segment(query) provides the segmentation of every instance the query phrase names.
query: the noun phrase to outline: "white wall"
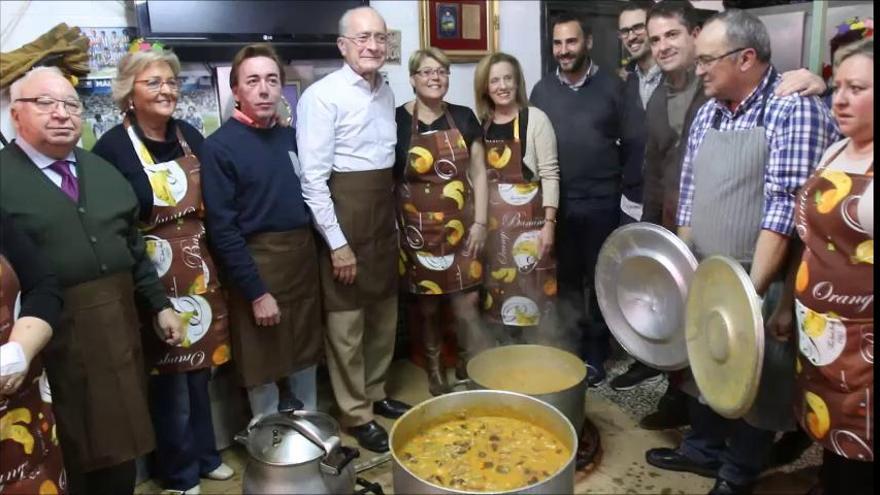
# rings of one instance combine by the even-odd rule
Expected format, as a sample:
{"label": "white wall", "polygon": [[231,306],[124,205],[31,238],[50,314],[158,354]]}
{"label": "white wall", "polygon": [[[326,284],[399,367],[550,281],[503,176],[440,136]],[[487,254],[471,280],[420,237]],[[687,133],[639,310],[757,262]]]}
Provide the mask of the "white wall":
{"label": "white wall", "polygon": [[[43,1],[1,0],[0,5],[0,51],[7,52],[33,40],[61,22],[76,26],[113,26],[136,25],[131,4],[122,0],[102,1]],[[540,38],[540,2],[536,0],[500,1],[500,48],[518,57],[522,65],[529,92],[541,75]],[[370,3],[384,16],[389,28],[401,31],[401,64],[389,64],[385,68],[398,105],[413,98],[406,65],[409,55],[419,47],[418,2],[411,0],[374,0]],[[448,101],[473,107],[473,92],[472,85],[475,63],[453,65]],[[0,98],[0,129],[8,139],[14,134],[8,113],[8,91],[4,91]]]}
{"label": "white wall", "polygon": [[[70,26],[123,26],[136,24],[132,9],[121,0],[103,1],[84,0],[74,1],[57,1],[1,0],[0,6],[0,51],[8,52],[32,41],[63,21]],[[8,110],[9,104],[8,89],[4,89],[0,97],[0,130],[10,141],[14,133]]]}
{"label": "white wall", "polygon": [[[500,2],[500,33],[499,48],[517,57],[522,64],[528,93],[541,76],[540,37],[540,2],[536,0]],[[372,0],[371,5],[379,11],[385,19],[389,29],[397,29],[401,31],[401,65],[385,65],[389,82],[394,92],[398,104],[411,100],[413,96],[407,68],[408,56],[420,47],[418,19],[419,13],[418,2],[410,0]],[[473,82],[475,63],[453,64],[447,101],[472,107],[474,102],[473,89]]]}

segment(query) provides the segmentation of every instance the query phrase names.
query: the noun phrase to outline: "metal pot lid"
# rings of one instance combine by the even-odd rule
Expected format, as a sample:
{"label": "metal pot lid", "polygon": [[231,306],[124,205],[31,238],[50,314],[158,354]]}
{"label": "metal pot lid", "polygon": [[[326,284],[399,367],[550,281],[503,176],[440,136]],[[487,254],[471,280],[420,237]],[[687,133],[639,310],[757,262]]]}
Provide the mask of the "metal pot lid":
{"label": "metal pot lid", "polygon": [[671,371],[687,367],[688,361],[684,332],[684,314],[688,288],[698,263],[683,241],[666,229],[654,224],[640,222],[619,227],[607,238],[600,251],[596,267],[595,281],[598,301],[603,317],[611,332],[624,349],[637,360],[658,369]]}
{"label": "metal pot lid", "polygon": [[282,466],[298,465],[325,458],[339,449],[338,425],[333,418],[323,413],[307,411],[298,411],[291,414],[276,414],[265,417],[249,428],[247,446],[249,453],[254,459],[267,464]]}
{"label": "metal pot lid", "polygon": [[693,280],[687,301],[685,328],[691,369],[700,393],[708,405],[719,414],[728,418],[740,418],[750,410],[758,391],[762,372],[764,348],[764,329],[760,300],[748,275],[738,262],[723,256],[712,256],[700,263]]}

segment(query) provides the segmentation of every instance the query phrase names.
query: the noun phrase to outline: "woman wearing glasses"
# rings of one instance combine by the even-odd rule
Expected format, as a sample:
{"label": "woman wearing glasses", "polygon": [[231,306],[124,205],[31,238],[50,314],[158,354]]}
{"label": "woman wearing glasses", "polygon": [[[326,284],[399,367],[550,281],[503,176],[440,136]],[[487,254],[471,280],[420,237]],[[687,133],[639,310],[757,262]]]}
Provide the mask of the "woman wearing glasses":
{"label": "woman wearing glasses", "polygon": [[539,326],[544,318],[551,313],[557,289],[555,258],[552,254],[559,192],[559,173],[555,132],[545,112],[528,105],[521,67],[516,57],[499,52],[483,58],[478,64],[475,75],[475,98],[478,114],[483,122],[489,187],[489,237],[487,247],[486,292],[483,308],[490,323],[505,325],[510,333],[501,337],[520,341],[523,328]]}
{"label": "woman wearing glasses", "polygon": [[[112,88],[114,101],[124,114],[123,122],[106,132],[92,150],[117,167],[130,183],[138,198],[141,228],[147,244],[147,251],[166,289],[166,293],[185,324],[186,331],[182,344],[170,347],[153,337],[153,332],[142,331],[146,359],[150,372],[150,406],[157,440],[155,474],[164,489],[198,494],[200,476],[216,479],[228,479],[234,472],[221,461],[215,446],[208,388],[211,367],[221,365],[230,359],[226,303],[206,244],[200,181],[200,164],[196,153],[205,138],[187,122],[172,118],[178,100],[180,63],[174,54],[149,51],[129,53],[120,62]],[[145,316],[143,325],[151,325]]]}
{"label": "woman wearing glasses", "polygon": [[466,354],[475,352],[485,345],[480,340],[477,288],[482,284],[483,267],[479,257],[487,236],[487,187],[481,127],[470,108],[443,102],[449,86],[449,60],[440,49],[430,48],[414,52],[409,60],[410,81],[416,95],[415,99],[396,109],[397,134],[395,172],[401,240],[400,272],[407,290],[416,296],[421,318],[430,394],[437,396],[450,390],[440,355],[444,332],[441,323],[444,319],[437,311],[450,305],[459,326],[459,358],[456,370],[456,377],[465,378]]}

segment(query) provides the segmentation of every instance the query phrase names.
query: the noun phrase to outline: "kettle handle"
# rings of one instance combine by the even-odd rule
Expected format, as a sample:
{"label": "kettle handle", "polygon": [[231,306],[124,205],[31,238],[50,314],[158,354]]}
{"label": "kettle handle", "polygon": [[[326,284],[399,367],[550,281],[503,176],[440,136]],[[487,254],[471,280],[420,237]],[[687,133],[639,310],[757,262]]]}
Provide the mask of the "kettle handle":
{"label": "kettle handle", "polygon": [[323,448],[326,456],[338,450],[341,446],[341,441],[337,435],[329,436],[326,440],[322,439],[319,433],[313,425],[309,421],[293,416],[288,417],[292,427],[313,443]]}

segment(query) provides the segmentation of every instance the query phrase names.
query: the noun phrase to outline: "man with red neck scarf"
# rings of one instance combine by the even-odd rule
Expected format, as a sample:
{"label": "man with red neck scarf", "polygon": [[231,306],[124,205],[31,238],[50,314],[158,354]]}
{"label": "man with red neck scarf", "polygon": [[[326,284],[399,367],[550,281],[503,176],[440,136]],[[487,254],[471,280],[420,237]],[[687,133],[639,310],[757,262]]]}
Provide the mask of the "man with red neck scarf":
{"label": "man with red neck scarf", "polygon": [[[234,115],[206,140],[202,148],[202,184],[208,236],[230,291],[229,300],[230,328],[233,358],[242,383],[247,389],[254,421],[278,411],[279,397],[289,392],[302,402],[306,409],[316,409],[315,374],[316,364],[323,350],[316,248],[309,215],[301,193],[295,129],[280,124],[276,112],[284,79],[283,65],[270,45],[256,44],[243,47],[234,58],[229,82],[236,102]],[[279,381],[285,385],[280,391],[276,385]]]}

